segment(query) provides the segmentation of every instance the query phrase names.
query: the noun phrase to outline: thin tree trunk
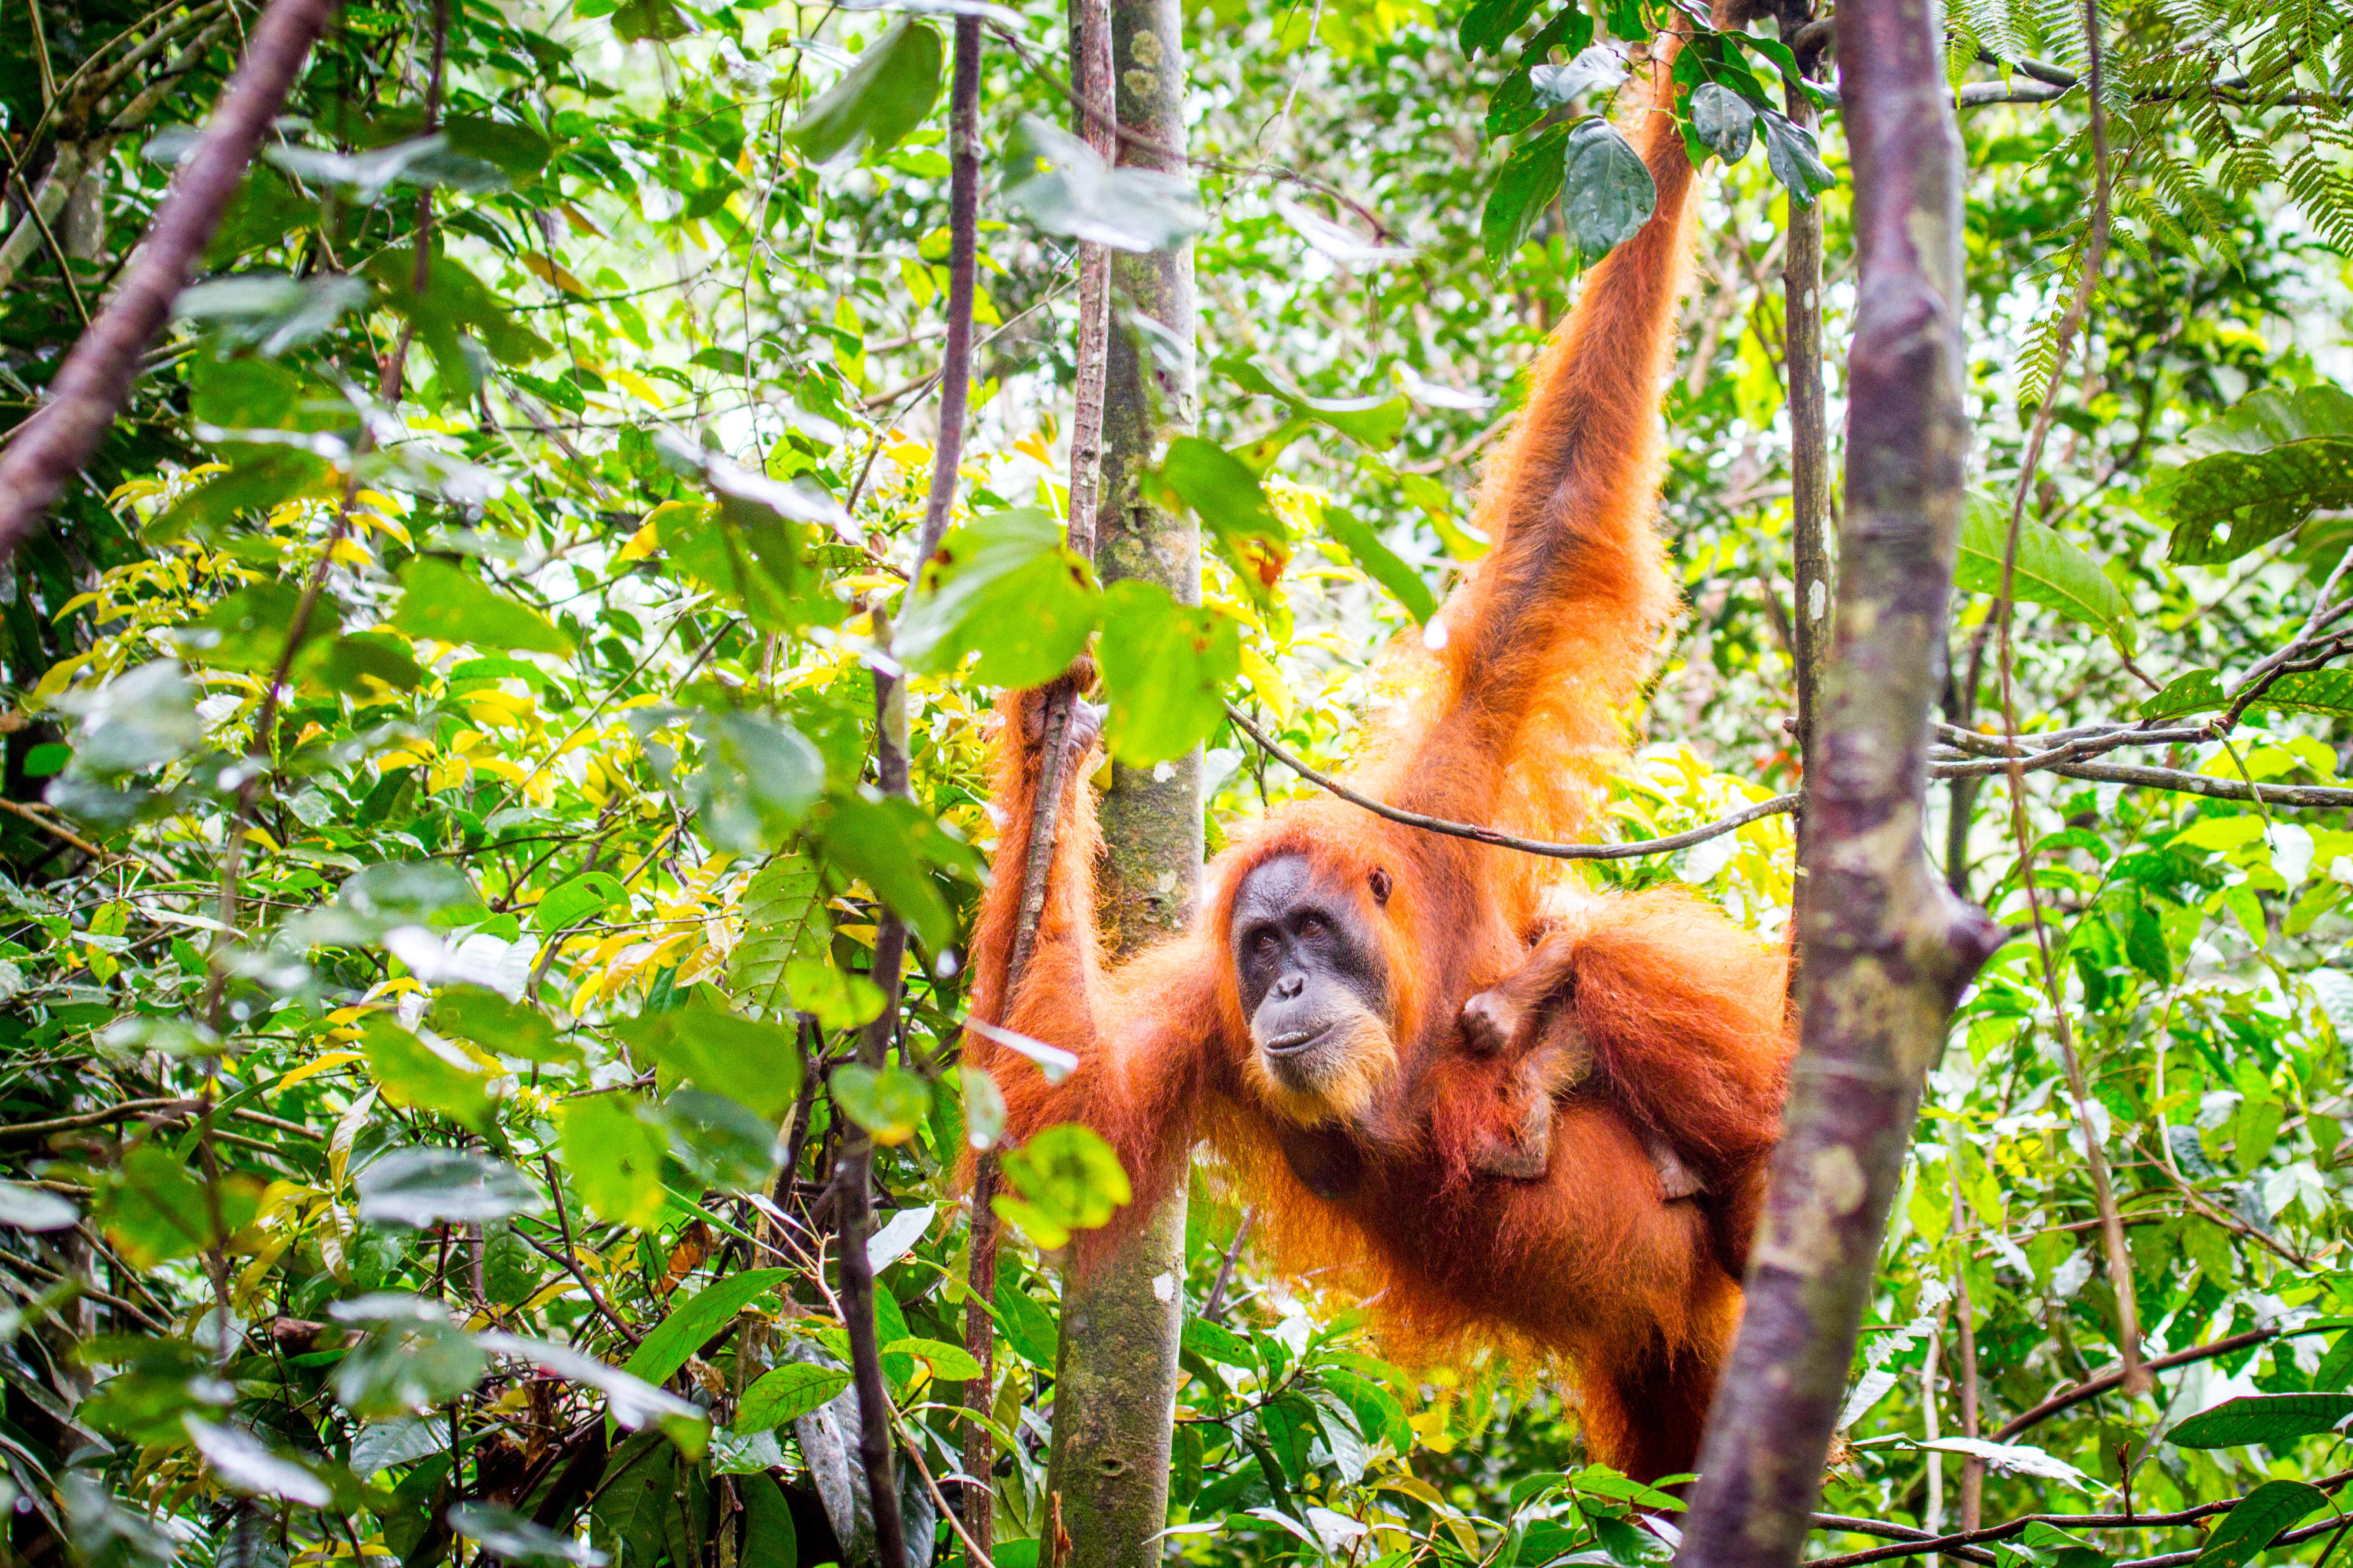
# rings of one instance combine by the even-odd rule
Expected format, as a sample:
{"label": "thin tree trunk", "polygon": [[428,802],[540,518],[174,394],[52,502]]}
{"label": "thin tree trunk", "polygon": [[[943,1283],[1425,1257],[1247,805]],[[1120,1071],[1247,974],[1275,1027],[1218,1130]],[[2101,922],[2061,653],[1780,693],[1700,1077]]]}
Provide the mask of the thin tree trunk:
{"label": "thin tree trunk", "polygon": [[207,244],[269,125],[282,106],[312,46],[334,9],[334,0],[272,0],[252,30],[245,58],[220,98],[206,129],[177,174],[120,288],[75,345],[49,386],[49,399],[0,456],[0,561],[5,561],[31,531],[74,473],[92,456],[130,392],[140,356],[165,323],[174,300]]}
{"label": "thin tree trunk", "polygon": [[[872,1139],[860,1128],[845,1126],[832,1195],[838,1217],[839,1300],[846,1320],[860,1417],[859,1451],[869,1488],[877,1568],[908,1568],[891,1445],[892,1405],[880,1363],[873,1304],[874,1279],[867,1250],[871,1215]],[[886,909],[878,923],[871,977],[884,995],[882,1011],[860,1035],[859,1058],[865,1067],[880,1071],[896,1030],[907,930],[897,912]],[[908,722],[903,679],[878,666],[873,670],[877,711],[877,783],[885,795],[904,797],[909,794]],[[879,611],[875,615],[877,641],[888,647],[889,622]]]}
{"label": "thin tree trunk", "polygon": [[[1082,243],[1074,405],[1071,450],[1068,544],[1083,560],[1092,562],[1101,495],[1101,465],[1109,327],[1109,249],[1092,242]],[[1022,898],[1004,994],[1015,994],[1033,952],[1053,859],[1070,728],[1078,697],[1076,682],[1067,676],[1050,686],[1043,716],[1043,754],[1023,871]],[[1116,123],[1110,97],[1110,22],[1106,0],[1081,0],[1072,7],[1071,50],[1073,90],[1083,109],[1079,133],[1108,161],[1115,156]],[[992,1321],[979,1304],[993,1298],[997,1233],[989,1207],[998,1173],[993,1156],[976,1161],[968,1284],[975,1300],[966,1310],[966,1347],[983,1369],[968,1384],[968,1400],[984,1400],[994,1381]],[[985,1485],[967,1490],[966,1533],[985,1548],[993,1535],[993,1489]],[[966,1423],[965,1473],[986,1479],[993,1468],[996,1449],[990,1434],[976,1420]]]}
{"label": "thin tree trunk", "polygon": [[[1089,1568],[1140,1568],[1159,1563],[1166,1512],[1184,1279],[1184,1198],[1181,1187],[1132,1238],[1082,1277],[1066,1278],[1057,1363],[1058,1384],[1049,1489],[1070,1540],[1070,1562]],[[1164,327],[1167,347],[1156,348],[1128,331],[1109,333],[1096,552],[1103,579],[1155,581],[1187,605],[1200,601],[1199,541],[1194,522],[1145,503],[1138,483],[1162,435],[1190,428],[1196,416],[1192,350],[1196,330],[1190,247],[1168,251],[1113,254],[1108,270],[1112,295]],[[1098,907],[1116,951],[1128,952],[1186,925],[1196,896],[1205,845],[1199,749],[1157,771],[1116,767],[1101,812],[1106,851]],[[1181,6],[1173,0],[1110,0],[1112,73],[1122,163],[1183,172],[1185,72]],[[1082,102],[1102,85],[1082,73]]]}
{"label": "thin tree trunk", "polygon": [[[1800,204],[1791,197],[1783,271],[1785,304],[1784,357],[1791,434],[1795,670],[1802,796],[1797,825],[1803,865],[1816,756],[1814,732],[1823,661],[1829,645],[1832,569],[1828,535],[1828,436],[1821,361],[1822,216],[1820,202]],[[1795,81],[1786,83],[1785,108],[1793,123],[1811,128],[1816,120],[1812,103]],[[1796,34],[1809,18],[1810,6],[1785,8],[1778,24],[1783,42],[1793,47]],[[1806,884],[1800,876],[1793,902],[1793,923],[1805,903]]]}
{"label": "thin tree trunk", "polygon": [[913,565],[917,574],[938,548],[947,528],[955,497],[967,414],[976,268],[980,140],[978,121],[980,20],[966,15],[955,21],[951,96],[951,161],[949,283],[947,293],[947,331],[943,355],[938,434],[924,521]]}
{"label": "thin tree trunk", "polygon": [[1679,1560],[1686,1568],[1788,1568],[1800,1557],[1926,1070],[1942,1050],[1952,1005],[2000,938],[1990,921],[1950,894],[1924,855],[1926,727],[1947,633],[1967,447],[1959,342],[1960,234],[1958,142],[1934,12],[1902,0],[1843,0],[1838,15],[1842,89],[1854,170],[1861,300],[1851,361],[1846,498],[1832,639],[1820,695],[1800,947],[1801,1047],[1752,1264],[1742,1330],[1715,1400]]}

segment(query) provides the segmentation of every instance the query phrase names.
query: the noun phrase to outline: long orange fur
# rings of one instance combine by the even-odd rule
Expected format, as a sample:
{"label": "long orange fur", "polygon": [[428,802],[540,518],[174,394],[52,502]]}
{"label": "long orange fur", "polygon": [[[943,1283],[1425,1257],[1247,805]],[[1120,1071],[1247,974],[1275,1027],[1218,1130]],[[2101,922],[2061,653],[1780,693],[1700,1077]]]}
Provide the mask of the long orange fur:
{"label": "long orange fur", "polygon": [[[1006,1048],[971,1037],[967,1058],[991,1068],[1006,1092],[1013,1136],[1073,1119],[1103,1133],[1126,1165],[1136,1196],[1112,1226],[1074,1243],[1079,1267],[1184,1180],[1195,1142],[1208,1140],[1262,1215],[1279,1268],[1349,1286],[1371,1302],[1396,1353],[1411,1357],[1482,1342],[1564,1362],[1576,1385],[1591,1453],[1641,1478],[1688,1469],[1739,1309],[1738,1279],[1765,1160],[1777,1138],[1788,1056],[1785,956],[1687,895],[1567,898],[1579,933],[1569,1005],[1596,1058],[1593,1080],[1556,1107],[1546,1175],[1512,1182],[1472,1172],[1466,1152],[1501,1113],[1504,1067],[1461,1049],[1453,1026],[1462,1001],[1522,964],[1543,921],[1558,930],[1563,879],[1553,864],[1398,826],[1332,798],[1289,804],[1246,826],[1210,867],[1191,931],[1112,966],[1095,928],[1093,865],[1102,846],[1091,794],[1070,767],[1048,899],[1034,955],[1018,995],[1004,994],[1038,766],[1026,692],[1006,695],[995,797],[1000,874],[982,901],[974,950],[976,1015],[1078,1053],[1082,1066],[1058,1086]],[[1413,810],[1556,838],[1581,832],[1626,746],[1622,718],[1675,601],[1652,525],[1662,458],[1658,403],[1687,261],[1691,168],[1672,115],[1653,106],[1634,132],[1659,188],[1656,216],[1598,267],[1534,369],[1525,413],[1483,480],[1479,518],[1495,545],[1440,612],[1441,638],[1404,638],[1383,659],[1378,710],[1350,782]],[[1331,1201],[1309,1194],[1282,1154],[1298,1110],[1270,1103],[1252,1056],[1226,936],[1239,881],[1269,857],[1296,850],[1364,890],[1377,868],[1394,884],[1386,904],[1360,893],[1360,915],[1386,947],[1395,1051],[1346,1132],[1363,1161],[1363,1179]],[[1710,1198],[1667,1202],[1644,1141],[1662,1135],[1706,1177]]]}

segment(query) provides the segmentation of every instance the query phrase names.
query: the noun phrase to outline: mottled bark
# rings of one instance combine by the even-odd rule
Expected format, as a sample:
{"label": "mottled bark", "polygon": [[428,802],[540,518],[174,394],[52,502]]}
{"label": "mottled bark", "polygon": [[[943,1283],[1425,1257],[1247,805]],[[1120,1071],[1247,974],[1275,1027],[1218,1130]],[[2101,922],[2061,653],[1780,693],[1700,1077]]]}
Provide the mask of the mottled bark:
{"label": "mottled bark", "polygon": [[[1129,1242],[1065,1285],[1050,1489],[1059,1496],[1072,1563],[1089,1568],[1136,1568],[1159,1562],[1166,1517],[1184,1280],[1184,1200],[1181,1189]],[[1104,583],[1136,577],[1160,584],[1182,604],[1200,603],[1199,536],[1191,519],[1148,504],[1138,483],[1164,437],[1189,428],[1196,416],[1193,353],[1195,320],[1190,248],[1113,256],[1110,271],[1115,310],[1147,317],[1164,331],[1113,330],[1109,335],[1096,558]],[[1100,811],[1107,853],[1099,885],[1099,909],[1116,950],[1125,952],[1183,927],[1191,914],[1205,847],[1199,749],[1150,771],[1117,766]],[[1172,0],[1110,0],[1120,162],[1181,172],[1186,132],[1182,9]]]}
{"label": "mottled bark", "polygon": [[1816,721],[1801,942],[1801,1041],[1786,1125],[1754,1251],[1743,1328],[1715,1401],[1679,1561],[1688,1568],[1786,1568],[1799,1559],[1927,1068],[1942,1050],[1952,1005],[1999,939],[1989,920],[1955,898],[1929,866],[1922,843],[1928,711],[1940,689],[1967,446],[1957,307],[1960,283],[1959,151],[1935,10],[1919,0],[1844,0],[1838,11],[1841,69],[1854,174],[1861,300],[1851,359],[1846,496],[1832,634]]}
{"label": "mottled bark", "polygon": [[182,164],[145,239],[127,268],[117,291],[72,349],[49,386],[49,397],[0,456],[0,560],[5,560],[31,531],[71,476],[90,458],[129,394],[140,356],[167,321],[172,305],[211,238],[266,130],[286,100],[310,50],[334,8],[334,0],[272,0],[252,29],[245,58],[229,82],[195,148]]}

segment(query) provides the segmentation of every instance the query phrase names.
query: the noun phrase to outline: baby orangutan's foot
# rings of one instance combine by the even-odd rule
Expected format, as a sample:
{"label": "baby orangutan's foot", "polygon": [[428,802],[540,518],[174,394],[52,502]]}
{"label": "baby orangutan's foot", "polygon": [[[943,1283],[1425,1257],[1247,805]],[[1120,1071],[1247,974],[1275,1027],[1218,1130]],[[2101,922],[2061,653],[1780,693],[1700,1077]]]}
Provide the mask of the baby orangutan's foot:
{"label": "baby orangutan's foot", "polygon": [[1474,994],[1461,1006],[1459,1020],[1464,1041],[1473,1053],[1482,1056],[1494,1056],[1513,1044],[1525,1020],[1525,1013],[1498,989]]}

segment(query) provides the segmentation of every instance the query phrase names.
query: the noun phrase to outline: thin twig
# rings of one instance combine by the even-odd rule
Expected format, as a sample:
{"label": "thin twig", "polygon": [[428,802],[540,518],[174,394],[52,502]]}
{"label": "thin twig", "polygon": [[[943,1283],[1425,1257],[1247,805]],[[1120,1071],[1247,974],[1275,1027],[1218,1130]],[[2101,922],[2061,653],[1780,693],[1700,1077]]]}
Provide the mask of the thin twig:
{"label": "thin twig", "polygon": [[1685,848],[1796,807],[1799,796],[1791,793],[1749,805],[1710,824],[1659,838],[1610,844],[1573,844],[1525,838],[1486,826],[1450,821],[1395,807],[1363,795],[1305,764],[1259,729],[1237,706],[1226,703],[1228,717],[1262,749],[1303,778],[1343,800],[1386,819],[1403,825],[1533,855],[1563,859],[1616,860],[1668,853]]}

